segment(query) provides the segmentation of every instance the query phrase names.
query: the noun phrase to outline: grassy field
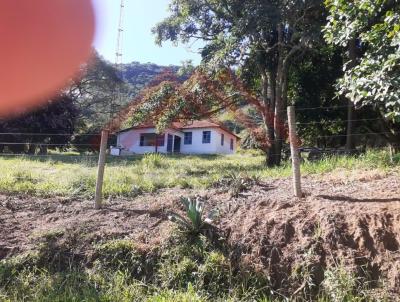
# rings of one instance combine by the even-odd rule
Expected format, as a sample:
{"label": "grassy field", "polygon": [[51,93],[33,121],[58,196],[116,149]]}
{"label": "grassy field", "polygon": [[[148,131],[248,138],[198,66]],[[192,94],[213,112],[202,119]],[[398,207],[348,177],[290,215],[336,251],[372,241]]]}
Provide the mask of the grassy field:
{"label": "grassy field", "polygon": [[[215,301],[311,301],[310,294],[313,290],[313,301],[372,301],[363,281],[339,265],[326,269],[324,283],[316,289],[310,280],[309,270],[298,270],[299,278],[310,283],[310,289],[304,290],[304,297],[298,299],[286,298],[272,290],[271,279],[248,268],[235,267],[230,260],[231,250],[204,236],[186,237],[180,233],[172,234],[168,242],[154,250],[146,251],[129,240],[119,239],[104,242],[88,241],[86,234],[67,234],[48,231],[35,241],[35,251],[0,261],[0,301],[138,301],[159,302],[176,301],[180,302]],[[105,195],[129,197],[167,187],[196,188],[206,188],[230,174],[235,173],[267,180],[273,178],[286,177],[291,174],[290,164],[286,163],[277,168],[269,169],[264,167],[264,156],[253,152],[229,156],[172,156],[150,155],[125,158],[109,158],[106,169],[105,182]],[[65,196],[73,198],[89,198],[93,196],[97,161],[96,157],[54,155],[49,157],[0,157],[0,192],[12,194],[26,194],[42,196]],[[302,167],[303,174],[318,175],[329,172],[358,169],[387,171],[395,169],[400,162],[400,157],[390,158],[388,153],[381,151],[370,151],[358,157],[341,156],[328,158],[315,162],[303,162]],[[84,258],[80,253],[83,243],[91,246],[90,258]],[[390,301],[382,298],[378,301]],[[73,252],[76,247],[79,253]]]}
{"label": "grassy field", "polygon": [[[220,179],[232,173],[237,174],[241,173],[245,175],[265,180],[275,178],[291,176],[291,166],[286,162],[280,167],[270,169],[264,166],[264,157],[255,151],[227,156],[165,156],[157,154],[153,154],[123,158],[109,158],[106,167],[104,187],[104,196],[116,196],[133,197],[144,192],[154,192],[162,188],[178,187],[183,188],[206,188],[211,186]],[[9,157],[0,157],[0,192],[7,193],[29,194],[41,196],[61,196],[87,198],[93,197],[96,179],[97,160],[96,156],[69,156],[55,155],[46,157],[21,156]],[[316,162],[302,162],[302,175],[326,173],[339,168],[344,169],[389,169],[400,162],[400,157],[395,157],[392,162],[388,153],[384,151],[370,151],[358,157],[349,157],[343,156],[326,158]]]}

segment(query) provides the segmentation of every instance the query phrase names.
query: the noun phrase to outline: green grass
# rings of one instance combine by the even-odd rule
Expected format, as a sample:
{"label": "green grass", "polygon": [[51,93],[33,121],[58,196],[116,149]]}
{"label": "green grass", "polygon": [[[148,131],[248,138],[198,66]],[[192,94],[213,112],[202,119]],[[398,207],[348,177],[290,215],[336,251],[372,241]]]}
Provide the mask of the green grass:
{"label": "green grass", "polygon": [[[104,196],[135,196],[143,192],[153,192],[159,189],[175,187],[186,188],[207,188],[223,177],[232,173],[243,173],[266,180],[272,178],[287,177],[291,175],[291,168],[289,163],[285,162],[281,167],[267,169],[264,165],[265,158],[257,152],[239,154],[226,156],[166,156],[158,155],[134,156],[126,158],[108,158],[105,175]],[[60,196],[93,198],[96,179],[97,156],[81,156],[71,155],[65,156],[55,155],[48,157],[32,157],[28,156],[20,157],[0,157],[0,192],[7,193],[29,194],[43,196]],[[396,165],[400,162],[400,156],[395,156],[394,162],[390,162],[389,153],[382,151],[370,151],[358,157],[343,156],[326,158],[316,162],[303,162],[302,167],[303,175],[324,173],[333,171],[338,168],[351,169],[358,168],[387,170]]]}
{"label": "green grass", "polygon": [[[272,289],[269,277],[260,272],[256,272],[252,267],[236,266],[229,258],[230,250],[223,246],[217,245],[204,236],[188,237],[176,234],[160,249],[150,252],[138,249],[133,242],[125,240],[115,240],[94,244],[95,253],[88,258],[77,261],[74,266],[59,266],[54,259],[66,263],[70,260],[71,254],[66,249],[64,254],[53,255],[55,234],[42,236],[43,244],[36,252],[0,261],[0,301],[4,302],[19,301],[48,302],[97,301],[109,302],[116,301],[127,302],[133,301],[156,302],[194,302],[253,301],[265,302],[292,301],[351,302],[374,301],[368,294],[368,287],[366,282],[347,270],[340,264],[325,270],[325,281],[312,297],[306,293],[297,294],[296,299],[288,299],[289,293],[279,293]],[[383,298],[376,301],[390,301]],[[305,278],[304,274],[298,278]]]}
{"label": "green grass", "polygon": [[[84,237],[73,234],[68,237],[61,231],[42,234],[37,240],[36,250],[31,254],[0,261],[0,301],[138,301],[155,302],[258,301],[262,302],[283,301],[281,295],[272,293],[269,277],[254,271],[251,267],[235,267],[229,257],[232,251],[222,244],[210,240],[203,236],[191,238],[172,236],[167,244],[150,252],[139,249],[133,242],[125,240],[92,243],[91,258],[74,259],[73,264],[70,258],[76,246]],[[105,179],[105,195],[130,196],[167,187],[185,187],[202,188],[211,186],[214,182],[231,173],[242,173],[262,179],[290,176],[291,170],[287,163],[278,168],[268,169],[263,166],[264,158],[260,154],[247,153],[231,156],[170,156],[154,155],[125,158],[110,158],[107,165]],[[14,157],[0,158],[0,191],[11,193],[26,193],[40,195],[58,195],[75,197],[91,197],[94,191],[97,159],[93,157],[71,156],[66,157],[55,156],[42,158],[26,157]],[[349,272],[338,262],[338,266],[327,268],[324,273],[325,279],[313,298],[319,301],[370,301],[365,281]],[[398,165],[400,157],[396,156],[392,162],[386,152],[370,151],[360,157],[330,157],[317,162],[303,162],[302,167],[303,174],[318,174],[331,172],[337,169],[370,169],[389,170]],[[305,264],[297,269],[293,280],[301,284],[310,279],[310,271],[305,258]],[[297,301],[308,301],[314,284],[310,281],[309,287],[304,287],[305,298]]]}

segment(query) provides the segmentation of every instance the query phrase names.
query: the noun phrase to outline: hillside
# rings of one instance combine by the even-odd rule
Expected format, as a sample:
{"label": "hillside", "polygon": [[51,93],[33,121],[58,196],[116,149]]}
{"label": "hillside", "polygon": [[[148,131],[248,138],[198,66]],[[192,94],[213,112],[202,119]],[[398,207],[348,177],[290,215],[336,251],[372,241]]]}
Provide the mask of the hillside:
{"label": "hillside", "polygon": [[85,76],[80,82],[76,83],[70,88],[69,96],[74,100],[79,112],[78,125],[78,132],[95,132],[108,122],[110,117],[110,110],[116,114],[136,97],[140,91],[144,88],[158,75],[167,69],[177,72],[179,68],[178,66],[160,66],[155,64],[149,63],[144,64],[137,62],[122,64],[121,71],[117,71],[112,63],[107,61],[103,58],[96,54],[91,64],[87,65],[83,72]]}
{"label": "hillside", "polygon": [[177,72],[180,67],[171,65],[172,66],[162,66],[152,63],[146,63],[132,62],[130,63],[122,64],[121,68],[123,80],[127,82],[135,91],[142,89],[145,86],[155,77],[167,69],[170,69]]}

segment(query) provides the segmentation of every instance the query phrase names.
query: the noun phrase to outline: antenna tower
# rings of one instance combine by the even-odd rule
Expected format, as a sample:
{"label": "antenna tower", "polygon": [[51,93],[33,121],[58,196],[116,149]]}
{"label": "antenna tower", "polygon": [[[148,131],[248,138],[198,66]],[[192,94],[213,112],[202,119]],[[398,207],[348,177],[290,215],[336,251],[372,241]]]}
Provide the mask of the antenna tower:
{"label": "antenna tower", "polygon": [[120,12],[118,28],[117,40],[115,58],[115,68],[119,68],[122,63],[122,55],[123,57],[122,49],[123,39],[123,35],[124,27],[123,29],[124,21],[124,16],[125,0],[121,0],[120,3]]}
{"label": "antenna tower", "polygon": [[[122,69],[122,63],[123,51],[122,53],[123,44],[124,20],[124,16],[125,0],[120,0],[120,11],[118,27],[117,32],[117,37],[115,57],[114,67],[118,76],[119,76],[121,81],[123,80]],[[116,107],[118,107],[118,104],[115,104],[115,101],[119,101],[120,106],[122,99],[121,89],[119,85],[116,91],[114,97],[111,98],[110,107],[110,118],[112,119],[114,114],[116,113]]]}

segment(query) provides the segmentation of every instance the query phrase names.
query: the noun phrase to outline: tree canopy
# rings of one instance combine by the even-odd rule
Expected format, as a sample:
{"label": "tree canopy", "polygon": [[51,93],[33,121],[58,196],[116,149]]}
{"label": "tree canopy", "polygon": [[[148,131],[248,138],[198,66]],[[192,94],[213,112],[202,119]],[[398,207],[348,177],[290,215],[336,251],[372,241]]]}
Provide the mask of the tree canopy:
{"label": "tree canopy", "polygon": [[380,109],[390,118],[400,119],[400,76],[400,2],[396,0],[356,0],[352,1],[336,0],[325,0],[326,5],[329,10],[328,22],[325,28],[325,37],[328,43],[346,47],[351,40],[355,40],[360,54],[356,64],[344,64],[345,73],[339,82],[340,92],[346,95],[358,105],[373,105]]}
{"label": "tree canopy", "polygon": [[264,140],[269,144],[268,154],[268,165],[276,165],[280,163],[280,157],[284,135],[281,131],[285,116],[284,112],[287,102],[287,90],[289,70],[293,62],[315,43],[320,40],[323,17],[323,7],[321,1],[314,0],[298,1],[270,1],[252,0],[248,1],[232,0],[217,1],[209,0],[173,0],[170,6],[170,16],[156,26],[153,31],[156,35],[156,41],[160,44],[166,40],[188,42],[192,39],[201,39],[207,43],[202,52],[203,62],[207,67],[216,70],[233,66],[237,68],[246,67],[256,71],[252,74],[260,79],[258,87],[254,87],[256,92],[263,100],[265,111],[258,111],[262,117],[265,136]]}
{"label": "tree canopy", "polygon": [[78,114],[78,110],[75,105],[74,100],[65,95],[62,95],[47,101],[47,104],[31,112],[28,112],[18,117],[0,121],[0,152],[6,147],[13,152],[22,152],[35,153],[38,149],[40,153],[47,153],[48,146],[63,148],[69,144],[75,131],[76,121]]}

